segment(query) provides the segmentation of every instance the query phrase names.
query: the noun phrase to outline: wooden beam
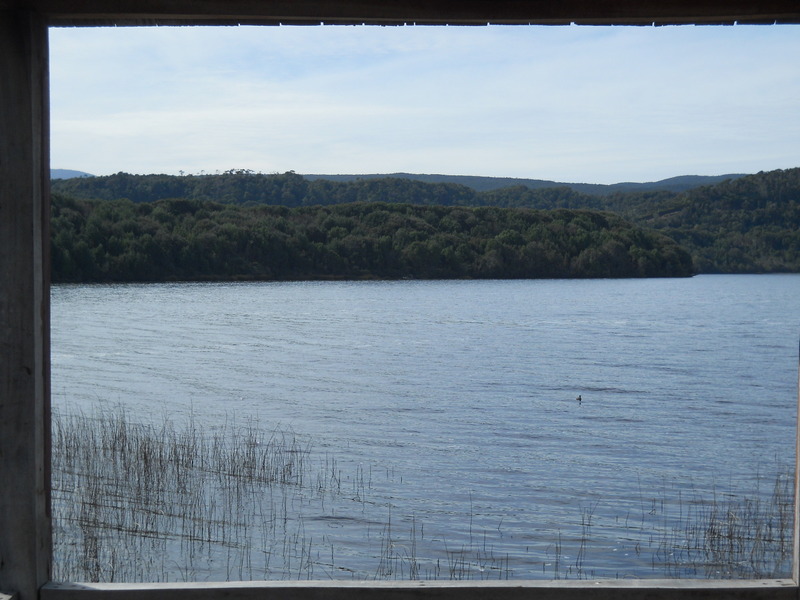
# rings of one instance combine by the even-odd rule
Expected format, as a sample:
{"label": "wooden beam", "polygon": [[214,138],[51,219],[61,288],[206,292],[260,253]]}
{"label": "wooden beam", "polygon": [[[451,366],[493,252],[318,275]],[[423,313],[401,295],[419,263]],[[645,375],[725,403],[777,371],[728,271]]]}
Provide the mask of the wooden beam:
{"label": "wooden beam", "polygon": [[[795,467],[794,490],[794,507],[793,540],[792,577],[795,582],[800,586],[800,346],[798,349],[798,376],[797,399],[797,419],[795,423]],[[800,587],[798,587],[798,598],[800,598]]]}
{"label": "wooden beam", "polygon": [[44,14],[53,25],[137,24],[320,24],[442,24],[483,25],[488,24],[626,24],[635,25],[697,23],[800,23],[800,3],[795,0],[619,0],[0,0],[0,9],[24,6]]}
{"label": "wooden beam", "polygon": [[43,588],[41,600],[262,600],[266,598],[273,600],[712,600],[797,600],[797,588],[791,580],[712,581],[708,580],[630,580],[512,581],[391,581],[387,582],[321,581],[291,581],[209,583],[111,584],[50,583]]}
{"label": "wooden beam", "polygon": [[51,549],[49,506],[49,304],[48,271],[49,237],[47,223],[49,218],[48,189],[49,184],[48,141],[47,29],[45,20],[28,11],[0,11],[0,189],[0,376],[0,574],[0,592],[15,594],[18,600],[36,600],[39,588],[48,580]]}

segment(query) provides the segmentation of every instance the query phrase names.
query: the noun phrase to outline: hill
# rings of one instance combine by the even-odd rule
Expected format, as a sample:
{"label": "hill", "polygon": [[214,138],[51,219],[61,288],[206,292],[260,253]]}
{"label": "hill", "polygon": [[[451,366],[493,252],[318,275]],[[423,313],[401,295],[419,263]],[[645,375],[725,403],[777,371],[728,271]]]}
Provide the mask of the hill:
{"label": "hill", "polygon": [[[682,192],[656,188],[618,191],[601,195],[581,193],[567,186],[531,188],[523,185],[480,191],[456,181],[434,183],[396,177],[358,178],[348,181],[310,179],[292,172],[270,175],[239,171],[203,176],[133,175],[122,173],[105,177],[92,177],[53,181],[53,190],[76,198],[109,200],[126,199],[140,203],[172,198],[246,205],[277,205],[290,207],[323,206],[362,202],[375,202],[437,206],[524,208],[542,210],[588,210],[613,212],[634,223],[671,237],[691,252],[700,273],[800,272],[800,254],[798,247],[800,188],[800,168],[737,177]],[[690,176],[666,180],[670,186],[690,186],[698,180]]]}
{"label": "hill", "polygon": [[700,272],[721,273],[800,272],[800,169],[789,169],[757,174],[707,187],[698,188],[672,198],[666,198],[647,207],[640,204],[634,212],[619,211],[638,224],[669,236],[691,252]]}
{"label": "hill", "polygon": [[[455,184],[479,192],[524,187],[533,190],[556,188],[566,188],[585,195],[607,196],[619,192],[669,191],[674,192],[683,192],[694,188],[716,184],[728,180],[744,177],[744,174],[729,174],[717,176],[706,176],[686,175],[645,183],[624,182],[613,184],[570,183],[545,180],[518,178],[431,174],[391,173],[393,174],[331,175],[303,174],[299,176],[310,182],[323,181],[342,183],[391,179],[407,180],[435,184]],[[110,176],[97,177],[96,185],[84,185],[81,189],[88,190],[94,187],[94,197],[101,197],[105,194],[100,189],[107,186],[113,187],[118,183],[121,175],[141,181],[177,177],[165,175],[130,175],[122,173]],[[189,183],[195,184],[200,180],[211,178],[225,178],[231,175],[250,175],[256,177],[270,178],[278,174],[268,175],[256,174],[243,170],[235,170],[218,175],[185,176]],[[61,169],[53,169],[52,179],[61,180],[94,177],[84,172]],[[145,198],[137,196],[141,200],[151,201],[164,197],[171,185],[162,188],[162,194]],[[196,185],[186,185],[182,190],[184,195]],[[126,190],[117,189],[112,195],[117,197]],[[62,186],[58,190],[65,191]]]}
{"label": "hill", "polygon": [[224,205],[205,201],[178,199],[139,204],[128,200],[78,200],[54,194],[52,206],[52,270],[54,282],[212,280],[381,279],[420,278],[560,278],[690,276],[694,272],[690,256],[665,236],[638,228],[614,215],[585,211],[420,206],[396,203],[361,203],[306,207]]}
{"label": "hill", "polygon": [[91,174],[80,171],[65,169],[51,169],[51,178],[56,180],[61,179],[68,179],[78,177],[92,177]]}
{"label": "hill", "polygon": [[396,178],[433,183],[453,183],[466,186],[480,192],[522,186],[532,189],[563,187],[585,194],[604,196],[623,191],[639,191],[662,190],[676,192],[682,192],[697,187],[711,185],[730,179],[737,179],[745,174],[731,174],[716,176],[698,176],[694,175],[680,176],[654,182],[640,183],[626,182],[614,184],[569,183],[544,180],[517,178],[470,176],[456,175],[426,174],[393,173],[391,174],[344,175],[328,175],[306,174],[302,176],[310,181],[323,180],[345,182],[374,179]]}

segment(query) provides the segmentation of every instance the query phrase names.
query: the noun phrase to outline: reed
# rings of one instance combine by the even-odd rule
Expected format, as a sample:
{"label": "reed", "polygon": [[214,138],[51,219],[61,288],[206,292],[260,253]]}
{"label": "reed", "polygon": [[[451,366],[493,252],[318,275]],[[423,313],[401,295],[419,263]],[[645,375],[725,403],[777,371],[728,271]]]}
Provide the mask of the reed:
{"label": "reed", "polygon": [[754,579],[779,577],[785,573],[791,560],[794,504],[792,477],[787,473],[775,479],[771,493],[767,496],[743,497],[731,494],[716,496],[709,502],[694,501],[687,506],[688,513],[682,526],[677,525],[673,528],[671,537],[665,536],[659,545],[658,554],[668,572],[678,573],[687,572],[709,578],[721,578]]}
{"label": "reed", "polygon": [[53,422],[53,461],[52,494],[54,509],[54,577],[61,580],[122,581],[161,581],[176,577],[191,579],[201,563],[224,572],[226,578],[272,577],[275,540],[296,538],[294,547],[282,547],[280,555],[303,554],[306,545],[300,534],[286,530],[293,523],[289,507],[303,495],[328,493],[332,475],[316,473],[317,487],[310,487],[309,445],[291,432],[277,429],[267,433],[253,425],[238,426],[226,425],[207,437],[192,423],[178,430],[168,420],[157,426],[132,423],[122,409],[92,414],[56,415]]}
{"label": "reed", "polygon": [[[375,477],[391,486],[402,485],[403,477],[388,466],[377,471],[359,464],[344,469],[335,455],[318,456],[308,440],[285,428],[264,429],[259,423],[226,423],[209,432],[190,422],[178,428],[166,418],[156,425],[131,422],[123,408],[53,416],[53,476],[54,579],[65,581],[135,581],[347,578],[370,579],[511,579],[518,570],[528,577],[540,567],[543,579],[627,577],[599,567],[610,549],[631,555],[639,576],[648,568],[653,577],[754,578],[786,576],[791,560],[794,505],[792,475],[780,474],[770,489],[746,494],[716,492],[709,498],[694,490],[664,488],[648,498],[642,492],[622,514],[598,501],[580,509],[570,532],[531,533],[532,546],[510,554],[499,523],[494,531],[473,520],[472,508],[449,542],[442,534],[426,535],[426,522],[399,509],[385,493],[375,494]],[[323,527],[351,527],[360,536],[358,557],[331,533]]]}
{"label": "reed", "polygon": [[[708,499],[695,490],[663,488],[647,502],[640,500],[641,514],[612,516],[608,511],[602,521],[596,513],[598,503],[582,510],[580,535],[574,539],[562,540],[560,533],[555,546],[555,559],[551,562],[553,578],[593,579],[602,571],[594,566],[587,553],[603,549],[633,555],[640,561],[649,561],[653,575],[667,578],[756,579],[788,577],[791,571],[794,505],[792,472],[785,470],[775,478],[769,494],[757,489],[748,494],[715,491]],[[615,532],[612,537],[607,533],[597,534],[595,530]],[[627,573],[616,572],[615,577],[629,577]],[[564,560],[568,556],[574,556],[575,560]]]}

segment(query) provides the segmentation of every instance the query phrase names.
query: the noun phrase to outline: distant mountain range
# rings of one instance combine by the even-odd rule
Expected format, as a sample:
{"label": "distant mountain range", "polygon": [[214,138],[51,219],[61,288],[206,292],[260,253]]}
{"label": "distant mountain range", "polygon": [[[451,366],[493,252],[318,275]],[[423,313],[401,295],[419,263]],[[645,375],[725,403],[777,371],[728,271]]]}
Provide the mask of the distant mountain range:
{"label": "distant mountain range", "polygon": [[79,177],[93,177],[93,175],[81,171],[65,169],[51,169],[51,179],[69,179]]}
{"label": "distant mountain range", "polygon": [[[603,196],[618,192],[659,191],[684,192],[697,187],[716,184],[726,180],[738,179],[746,174],[729,174],[714,176],[684,175],[653,182],[638,183],[632,182],[624,182],[613,184],[570,183],[545,180],[516,178],[434,174],[390,173],[392,174],[341,174],[335,175],[313,174],[301,175],[308,180],[324,180],[344,182],[375,179],[394,178],[406,179],[428,183],[453,183],[463,185],[480,192],[520,186],[524,186],[530,189],[539,189],[565,187],[584,194]],[[93,175],[81,171],[65,169],[51,169],[51,179],[68,179],[82,177],[93,177]]]}
{"label": "distant mountain range", "polygon": [[745,174],[729,174],[713,176],[684,175],[653,182],[642,183],[626,182],[611,184],[570,183],[545,180],[517,178],[430,174],[391,173],[393,174],[343,175],[330,175],[308,174],[302,176],[309,180],[319,179],[345,182],[357,180],[382,179],[388,177],[414,180],[429,183],[453,183],[463,185],[478,191],[488,191],[505,188],[523,186],[532,189],[539,189],[565,187],[584,194],[603,196],[618,192],[659,191],[684,192],[697,187],[716,184],[726,180],[736,179],[745,176]]}

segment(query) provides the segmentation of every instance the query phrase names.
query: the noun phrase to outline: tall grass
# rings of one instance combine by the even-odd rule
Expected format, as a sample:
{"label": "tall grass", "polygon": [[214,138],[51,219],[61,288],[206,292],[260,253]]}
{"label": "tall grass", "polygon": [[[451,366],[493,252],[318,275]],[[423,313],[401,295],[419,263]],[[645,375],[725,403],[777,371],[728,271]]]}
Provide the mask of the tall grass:
{"label": "tall grass", "polygon": [[787,473],[776,478],[771,494],[764,496],[756,494],[751,497],[715,493],[711,501],[693,500],[682,507],[684,512],[675,524],[659,538],[653,561],[661,564],[668,576],[694,575],[707,578],[724,579],[732,578],[745,579],[774,578],[787,575],[791,561],[794,508],[794,493],[793,478]]}
{"label": "tall grass", "polygon": [[[308,441],[286,429],[264,429],[257,423],[225,423],[209,431],[191,422],[178,428],[167,419],[155,426],[132,422],[121,408],[90,414],[56,414],[53,423],[53,473],[54,579],[69,581],[133,581],[351,578],[402,579],[508,579],[519,571],[529,578],[539,564],[542,579],[627,577],[629,572],[601,569],[611,551],[629,555],[637,577],[648,569],[653,577],[754,578],[786,576],[792,558],[793,480],[789,474],[779,475],[770,491],[755,490],[749,495],[717,492],[708,498],[697,492],[664,489],[648,497],[640,492],[640,510],[615,515],[614,507],[599,508],[599,501],[576,511],[576,523],[531,546],[509,553],[496,534],[473,525],[473,514],[464,515],[463,531],[455,544],[440,536],[426,535],[424,521],[406,513],[393,520],[394,501],[374,493],[372,470],[358,465],[345,474],[335,456],[317,456]],[[347,524],[365,539],[359,555],[325,530]],[[386,466],[386,480],[399,486],[393,470]]]}
{"label": "tall grass", "polygon": [[178,430],[168,420],[159,426],[132,423],[122,410],[91,415],[57,415],[53,423],[53,433],[54,577],[63,580],[120,581],[160,581],[173,578],[176,568],[181,579],[193,579],[197,569],[221,571],[226,579],[266,578],[272,575],[274,556],[282,557],[277,568],[303,571],[305,545],[301,534],[289,530],[292,503],[299,498],[299,492],[325,494],[338,479],[338,473],[317,472],[314,481],[309,481],[308,446],[292,433],[280,430],[266,432],[253,425],[226,425],[208,434],[192,424]]}

